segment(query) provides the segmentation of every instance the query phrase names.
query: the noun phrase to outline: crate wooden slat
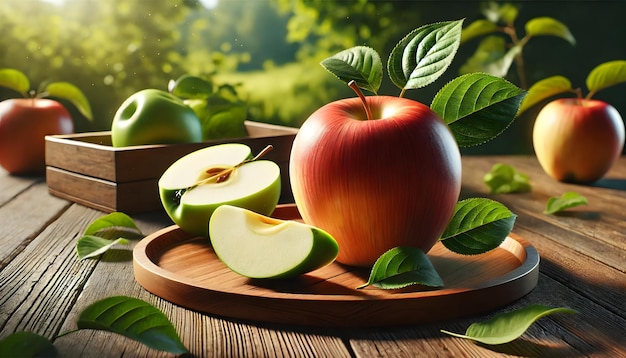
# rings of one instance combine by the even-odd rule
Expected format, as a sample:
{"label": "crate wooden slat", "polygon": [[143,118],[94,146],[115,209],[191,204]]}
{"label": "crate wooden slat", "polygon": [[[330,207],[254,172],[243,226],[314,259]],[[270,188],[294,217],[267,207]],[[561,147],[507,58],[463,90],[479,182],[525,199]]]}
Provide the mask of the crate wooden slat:
{"label": "crate wooden slat", "polygon": [[249,121],[245,124],[249,137],[218,140],[196,143],[169,145],[146,145],[118,148],[112,147],[110,132],[95,132],[50,136],[46,136],[46,179],[49,191],[53,195],[104,211],[118,211],[133,213],[162,210],[158,194],[157,182],[164,171],[175,161],[186,154],[208,146],[232,142],[247,144],[255,155],[270,143],[275,148],[263,158],[276,162],[281,169],[282,187],[280,202],[292,202],[292,197],[288,174],[288,164],[291,147],[298,129],[287,127]]}

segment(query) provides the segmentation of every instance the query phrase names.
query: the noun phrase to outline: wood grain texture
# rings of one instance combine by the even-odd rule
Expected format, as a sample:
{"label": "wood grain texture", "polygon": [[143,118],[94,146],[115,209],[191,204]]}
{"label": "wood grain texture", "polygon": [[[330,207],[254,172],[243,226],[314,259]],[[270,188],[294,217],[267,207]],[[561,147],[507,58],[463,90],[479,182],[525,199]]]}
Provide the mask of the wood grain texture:
{"label": "wood grain texture", "polygon": [[281,203],[292,202],[288,165],[291,147],[298,129],[287,127],[247,121],[246,126],[249,136],[244,138],[216,140],[198,143],[167,145],[146,145],[116,148],[111,146],[110,132],[95,132],[53,136],[46,137],[46,168],[47,182],[50,193],[59,197],[107,212],[122,211],[130,214],[162,210],[158,192],[158,180],[164,171],[174,162],[186,154],[205,147],[234,141],[248,145],[255,155],[270,144],[274,148],[263,157],[278,164],[281,174]]}
{"label": "wood grain texture", "polygon": [[[16,185],[6,189],[13,194],[12,200],[0,205],[0,251],[0,269],[2,269],[26,248],[35,237],[44,230],[49,223],[55,219],[58,213],[66,209],[70,204],[66,201],[47,195],[45,183],[41,181],[34,181],[28,186]],[[24,181],[10,179],[13,183],[22,184]]]}
{"label": "wood grain texture", "polygon": [[[132,266],[132,249],[136,243],[110,251],[98,259],[77,261],[73,247],[88,223],[104,213],[48,195],[42,178],[14,177],[0,171],[0,220],[3,233],[0,237],[0,249],[4,266],[0,266],[0,340],[15,331],[28,330],[50,337],[74,329],[77,315],[94,301],[116,294],[123,294],[142,299],[158,307],[169,317],[192,354],[199,357],[449,357],[543,356],[556,357],[626,357],[625,334],[626,318],[624,256],[626,205],[626,157],[622,157],[606,178],[588,187],[550,181],[533,157],[496,156],[464,157],[463,196],[487,196],[502,202],[519,215],[513,232],[527,240],[541,253],[540,274],[536,288],[518,301],[488,313],[438,323],[379,328],[318,328],[279,324],[263,324],[224,318],[183,308],[149,293],[134,280]],[[519,339],[507,345],[488,347],[442,334],[440,328],[461,333],[473,322],[482,321],[496,314],[535,303],[574,308],[579,314],[549,316],[538,321]],[[155,351],[129,339],[110,333],[87,330],[54,339],[55,346],[61,357],[168,357],[172,355]],[[533,192],[524,194],[491,195],[481,178],[497,162],[512,164],[530,176],[533,183]],[[588,197],[590,204],[569,210],[561,215],[542,215],[546,198],[568,190],[578,191]],[[163,213],[142,213],[133,215],[142,230],[149,234],[173,224]]]}
{"label": "wood grain texture", "polygon": [[[441,289],[433,290],[417,286],[393,291],[373,288],[355,289],[368,280],[369,271],[334,263],[305,275],[289,280],[252,280],[234,273],[223,264],[211,249],[208,239],[189,235],[176,226],[171,226],[145,238],[134,249],[133,262],[135,278],[143,286],[154,294],[185,307],[226,317],[265,322],[297,324],[307,326],[356,327],[402,325],[445,320],[489,311],[522,297],[534,288],[537,279],[539,259],[536,250],[520,237],[507,238],[500,248],[482,255],[466,256],[455,254],[439,243],[429,252],[429,258],[446,285]],[[283,212],[295,212],[295,205],[278,206],[274,216],[286,218]],[[300,220],[298,215],[287,219]]]}

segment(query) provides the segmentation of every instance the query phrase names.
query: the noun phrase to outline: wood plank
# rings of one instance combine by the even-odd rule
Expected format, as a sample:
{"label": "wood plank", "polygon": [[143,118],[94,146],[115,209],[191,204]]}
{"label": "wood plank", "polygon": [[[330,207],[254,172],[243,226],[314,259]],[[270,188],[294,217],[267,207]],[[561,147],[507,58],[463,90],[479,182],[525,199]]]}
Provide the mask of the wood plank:
{"label": "wood plank", "polygon": [[241,138],[234,138],[214,140],[198,143],[192,143],[165,145],[145,145],[125,147],[111,147],[110,133],[98,132],[51,136],[46,136],[46,165],[85,175],[118,183],[158,178],[174,161],[183,156],[194,151],[208,146],[233,142],[247,144],[255,155],[269,144],[273,145],[274,149],[266,155],[263,159],[273,160],[279,164],[288,162],[291,146],[298,130],[294,128],[247,121],[246,126],[249,136]]}
{"label": "wood plank", "polygon": [[542,273],[557,281],[581,295],[622,317],[626,318],[626,280],[623,272],[591,258],[580,254],[565,243],[553,241],[541,234],[536,233],[524,227],[518,227],[516,230],[533,242],[541,257],[540,269]]}
{"label": "wood plank", "polygon": [[[505,355],[516,356],[604,356],[611,357],[626,356],[626,347],[623,343],[626,338],[623,328],[626,324],[626,320],[582,297],[568,288],[542,274],[537,288],[527,296],[510,306],[487,315],[457,321],[388,330],[373,330],[363,331],[358,334],[349,334],[349,342],[357,357],[413,357],[418,351],[420,356],[455,356],[492,357]],[[558,307],[569,307],[579,311],[576,315],[561,314],[543,318],[531,327],[519,340],[503,345],[486,347],[464,339],[451,337],[439,332],[440,329],[461,333],[473,322],[483,321],[498,313],[520,308],[529,304],[542,304]]]}
{"label": "wood plank", "polygon": [[4,205],[11,200],[17,195],[31,186],[46,179],[42,176],[17,176],[11,175],[4,169],[0,166],[0,206]]}
{"label": "wood plank", "polygon": [[[93,302],[106,297],[116,295],[126,295],[142,299],[161,309],[171,320],[186,346],[198,357],[237,356],[273,357],[278,356],[345,357],[350,356],[340,337],[335,337],[318,334],[303,334],[283,328],[270,328],[221,319],[217,317],[205,315],[181,308],[147,292],[135,282],[132,269],[132,258],[126,250],[108,251],[97,264],[79,297],[62,326],[61,331],[75,330],[75,322],[80,311]],[[81,331],[54,341],[61,356],[89,356],[96,352],[105,356],[167,356],[124,338],[90,331]],[[169,220],[164,214],[153,213],[135,217],[145,234],[169,225]]]}
{"label": "wood plank", "polygon": [[[93,268],[94,261],[77,261],[75,250],[75,241],[86,227],[98,214],[94,211],[89,212],[78,206],[72,206],[47,227],[0,271],[0,305],[2,313],[0,317],[1,337],[19,331],[30,331],[51,338],[56,335],[68,311],[74,304]],[[29,204],[31,210],[35,210],[34,201],[22,199],[14,201],[15,204]],[[41,185],[35,197],[42,198],[46,196]],[[18,213],[25,215],[28,211],[23,206]],[[16,222],[23,223],[25,219],[21,218]]]}
{"label": "wood plank", "polygon": [[[47,192],[47,188],[44,182],[37,180],[25,186],[26,181],[18,180],[6,182],[13,182],[11,188],[15,189],[12,200],[0,206],[0,249],[0,269],[2,269],[22,251],[45,227],[71,204],[67,201],[51,196]],[[5,183],[3,179],[0,183]]]}
{"label": "wood plank", "polygon": [[[490,194],[488,188],[482,181],[483,175],[488,172],[493,164],[507,161],[506,157],[483,157],[479,158],[471,158],[464,163],[464,195],[490,197],[503,203],[519,216],[515,226],[526,226],[533,232],[542,234],[554,241],[567,242],[581,253],[597,259],[602,257],[602,261],[626,273],[626,264],[623,252],[626,248],[626,215],[620,204],[622,192],[603,188],[560,183],[549,178],[542,172],[535,159],[528,157],[516,158],[516,167],[530,176],[533,183],[532,191],[528,193],[504,194]],[[577,191],[588,197],[591,205],[574,208],[557,215],[544,215],[545,204],[550,196],[558,195],[569,190]],[[526,163],[527,167],[519,164]]]}

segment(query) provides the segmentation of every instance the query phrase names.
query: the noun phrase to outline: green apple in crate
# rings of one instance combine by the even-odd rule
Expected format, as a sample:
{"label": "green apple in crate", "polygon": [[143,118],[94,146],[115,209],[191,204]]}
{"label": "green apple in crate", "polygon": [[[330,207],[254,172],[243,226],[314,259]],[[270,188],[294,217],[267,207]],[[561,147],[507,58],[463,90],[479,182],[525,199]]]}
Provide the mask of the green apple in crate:
{"label": "green apple in crate", "polygon": [[111,128],[112,146],[117,147],[152,144],[170,144],[202,142],[202,126],[194,111],[184,104],[182,100],[167,92],[156,89],[144,89],[132,95],[124,101],[115,114]]}
{"label": "green apple in crate", "polygon": [[318,228],[296,221],[274,219],[239,207],[224,205],[216,209],[211,218],[209,228],[212,246],[216,254],[225,265],[235,272],[246,277],[263,279],[291,278],[321,268],[333,262],[338,254],[338,244],[330,234]]}
{"label": "green apple in crate", "polygon": [[280,170],[278,165],[270,160],[258,160],[268,148],[252,159],[251,150],[247,145],[236,143],[227,143],[201,149],[186,155],[175,162],[164,172],[158,182],[160,198],[165,210],[172,220],[183,230],[191,234],[209,237],[209,220],[214,210],[221,205],[228,204],[245,208],[264,215],[270,215],[274,210],[278,202],[281,190]]}

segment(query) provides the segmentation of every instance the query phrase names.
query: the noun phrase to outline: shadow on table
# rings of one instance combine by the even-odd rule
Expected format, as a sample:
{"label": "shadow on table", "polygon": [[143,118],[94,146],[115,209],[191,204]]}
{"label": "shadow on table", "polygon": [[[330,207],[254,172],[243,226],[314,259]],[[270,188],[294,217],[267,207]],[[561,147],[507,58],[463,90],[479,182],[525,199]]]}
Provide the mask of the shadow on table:
{"label": "shadow on table", "polygon": [[626,191],[626,179],[619,179],[605,178],[597,181],[592,184],[591,185],[591,186],[604,188],[618,190]]}

